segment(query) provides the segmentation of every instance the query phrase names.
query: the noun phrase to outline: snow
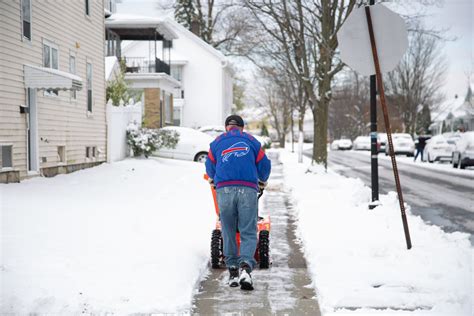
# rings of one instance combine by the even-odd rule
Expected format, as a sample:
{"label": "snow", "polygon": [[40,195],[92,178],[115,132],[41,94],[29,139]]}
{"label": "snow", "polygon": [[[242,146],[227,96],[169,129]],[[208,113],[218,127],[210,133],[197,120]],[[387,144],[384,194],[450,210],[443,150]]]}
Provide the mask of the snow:
{"label": "snow", "polygon": [[281,158],[285,168],[285,183],[291,191],[298,221],[298,235],[301,240],[323,315],[428,315],[472,315],[472,260],[474,253],[469,241],[469,235],[457,232],[445,233],[438,227],[425,224],[420,217],[411,215],[408,207],[407,214],[413,248],[407,251],[398,203],[395,192],[380,196],[382,205],[373,210],[368,209],[371,192],[359,179],[346,178],[330,170],[326,172],[318,166],[309,167],[310,161],[306,157],[303,164],[297,164],[297,155],[281,149]]}
{"label": "snow", "polygon": [[31,313],[68,315],[84,313],[90,314],[171,313],[187,313],[191,307],[192,298],[197,284],[207,269],[209,250],[209,235],[215,224],[214,208],[208,184],[203,179],[203,165],[198,163],[160,159],[130,159],[118,163],[106,164],[93,168],[51,178],[36,178],[17,184],[0,184],[1,215],[0,272],[1,284],[0,313],[27,314]]}

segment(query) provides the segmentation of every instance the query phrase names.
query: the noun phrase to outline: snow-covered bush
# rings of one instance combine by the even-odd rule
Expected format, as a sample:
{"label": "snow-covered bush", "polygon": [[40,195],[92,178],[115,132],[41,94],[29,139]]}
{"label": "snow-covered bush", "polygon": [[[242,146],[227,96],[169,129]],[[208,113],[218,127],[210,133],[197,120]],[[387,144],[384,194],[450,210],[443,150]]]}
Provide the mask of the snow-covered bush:
{"label": "snow-covered bush", "polygon": [[163,147],[170,148],[175,148],[179,140],[179,134],[175,131],[166,130],[160,129],[156,129],[140,128],[135,124],[128,124],[127,131],[127,141],[128,145],[133,149],[134,156],[138,156],[143,155],[147,158],[155,151]]}

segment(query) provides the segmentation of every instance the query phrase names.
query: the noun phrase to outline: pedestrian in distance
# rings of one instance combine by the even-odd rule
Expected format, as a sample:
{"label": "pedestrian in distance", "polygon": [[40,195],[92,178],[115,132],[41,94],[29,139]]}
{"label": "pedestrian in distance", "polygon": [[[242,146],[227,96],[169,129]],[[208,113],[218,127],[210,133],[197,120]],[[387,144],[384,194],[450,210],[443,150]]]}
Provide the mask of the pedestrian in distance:
{"label": "pedestrian in distance", "polygon": [[422,135],[423,131],[421,129],[419,132],[418,141],[416,145],[416,153],[414,157],[414,162],[416,162],[416,160],[419,154],[421,154],[421,162],[425,161],[423,159],[423,157],[424,149],[426,145],[426,137]]}
{"label": "pedestrian in distance", "polygon": [[[210,145],[208,156],[205,164],[210,183],[216,188],[217,200],[222,227],[224,260],[229,270],[229,286],[234,287],[240,286],[242,290],[253,290],[253,284],[251,273],[256,264],[254,257],[257,245],[258,190],[265,187],[271,171],[271,163],[262,148],[260,142],[251,135],[243,131],[244,127],[244,120],[239,115],[230,115],[225,121],[226,132],[217,137]],[[237,230],[240,234],[240,252],[237,246],[236,237]]]}

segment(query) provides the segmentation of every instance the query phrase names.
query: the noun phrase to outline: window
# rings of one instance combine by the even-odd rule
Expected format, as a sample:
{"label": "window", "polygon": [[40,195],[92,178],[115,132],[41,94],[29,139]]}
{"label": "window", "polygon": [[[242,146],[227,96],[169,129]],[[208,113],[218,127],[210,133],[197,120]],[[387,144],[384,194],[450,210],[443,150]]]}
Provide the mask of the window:
{"label": "window", "polygon": [[171,76],[178,81],[182,81],[182,68],[184,68],[180,65],[175,65],[171,66]]}
{"label": "window", "polygon": [[85,0],[85,14],[89,16],[90,14],[90,5],[89,0]]}
{"label": "window", "polygon": [[31,40],[31,0],[22,0],[21,5],[21,9],[22,9],[21,13],[22,17],[22,27],[23,37],[29,39],[27,40]]}
{"label": "window", "polygon": [[0,169],[5,168],[11,168],[13,167],[12,162],[12,145],[1,145],[0,148]]}
{"label": "window", "polygon": [[97,154],[97,149],[98,148],[89,146],[87,147],[86,148],[86,158],[95,158]]}
{"label": "window", "polygon": [[92,64],[88,63],[86,65],[86,71],[87,91],[87,110],[90,112],[92,112]]}
{"label": "window", "polygon": [[163,40],[163,48],[171,48],[173,47],[173,43],[172,40]]}
{"label": "window", "polygon": [[[75,56],[71,55],[70,54],[69,61],[69,72],[72,74],[76,74],[76,60]],[[76,93],[77,92],[76,90],[72,90],[71,93],[71,99],[75,100],[77,96]]]}
{"label": "window", "polygon": [[165,118],[165,123],[170,124],[171,124],[174,122],[172,121],[173,115],[172,99],[172,95],[168,93],[165,92],[164,95],[164,104],[165,110],[164,108]]}
{"label": "window", "polygon": [[[47,68],[58,69],[59,69],[58,64],[58,50],[57,46],[55,46],[49,43],[43,43],[43,66]],[[47,95],[58,95],[58,90],[49,90],[44,94]]]}

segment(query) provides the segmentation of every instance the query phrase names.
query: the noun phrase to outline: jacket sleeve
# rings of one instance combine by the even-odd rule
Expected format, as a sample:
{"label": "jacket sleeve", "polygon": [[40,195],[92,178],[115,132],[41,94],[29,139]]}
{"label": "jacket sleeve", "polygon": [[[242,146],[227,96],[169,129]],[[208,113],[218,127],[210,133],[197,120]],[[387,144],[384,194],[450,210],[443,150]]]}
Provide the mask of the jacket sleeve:
{"label": "jacket sleeve", "polygon": [[208,158],[207,158],[205,163],[206,171],[207,175],[212,179],[214,179],[215,175],[216,167],[216,161],[213,154],[212,147],[212,142],[208,153]]}
{"label": "jacket sleeve", "polygon": [[271,169],[271,162],[266,155],[264,151],[261,147],[261,145],[260,145],[258,154],[256,160],[257,172],[259,180],[266,182],[268,179],[270,175]]}

